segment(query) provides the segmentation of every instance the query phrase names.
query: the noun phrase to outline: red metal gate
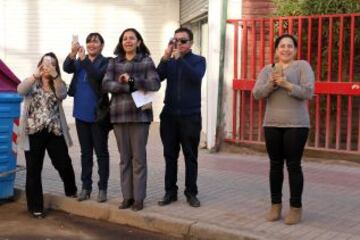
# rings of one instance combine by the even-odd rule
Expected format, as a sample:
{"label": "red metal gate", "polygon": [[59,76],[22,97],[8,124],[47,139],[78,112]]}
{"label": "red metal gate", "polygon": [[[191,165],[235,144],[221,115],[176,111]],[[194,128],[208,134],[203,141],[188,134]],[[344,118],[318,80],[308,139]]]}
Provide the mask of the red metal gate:
{"label": "red metal gate", "polygon": [[263,143],[262,121],[265,105],[264,101],[257,101],[253,99],[251,92],[255,82],[256,76],[265,64],[273,63],[274,39],[279,35],[286,32],[296,35],[298,42],[298,50],[297,55],[298,59],[306,59],[313,67],[316,78],[314,99],[309,102],[309,107],[312,126],[307,145],[308,149],[353,153],[360,154],[360,27],[360,14],[342,14],[340,15],[327,15],[284,17],[228,20],[234,27],[234,42],[233,103],[232,132],[227,141],[241,143]]}

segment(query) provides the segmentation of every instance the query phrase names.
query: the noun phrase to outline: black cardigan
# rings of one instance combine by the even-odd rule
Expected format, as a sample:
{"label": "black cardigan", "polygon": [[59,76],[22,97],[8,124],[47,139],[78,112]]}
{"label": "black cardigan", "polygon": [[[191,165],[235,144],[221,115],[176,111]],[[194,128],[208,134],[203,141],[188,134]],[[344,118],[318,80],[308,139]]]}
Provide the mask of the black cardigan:
{"label": "black cardigan", "polygon": [[68,55],[63,64],[63,70],[69,74],[74,73],[74,74],[69,87],[68,94],[70,96],[74,96],[76,91],[77,73],[76,69],[77,65],[85,70],[87,74],[87,77],[91,86],[99,98],[104,94],[101,87],[103,78],[108,64],[108,58],[103,57],[100,53],[95,59],[94,62],[91,62],[87,55],[83,61],[79,59],[71,59]]}

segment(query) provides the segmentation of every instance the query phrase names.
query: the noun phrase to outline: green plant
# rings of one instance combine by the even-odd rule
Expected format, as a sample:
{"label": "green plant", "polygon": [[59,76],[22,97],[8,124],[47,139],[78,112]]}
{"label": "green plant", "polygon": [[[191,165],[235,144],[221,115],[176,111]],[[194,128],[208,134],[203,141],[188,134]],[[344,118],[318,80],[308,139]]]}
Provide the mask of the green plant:
{"label": "green plant", "polygon": [[[322,30],[321,34],[322,50],[321,79],[327,79],[329,74],[327,59],[329,52],[332,56],[332,63],[331,80],[337,80],[338,72],[338,57],[340,53],[343,58],[343,77],[345,82],[348,79],[350,48],[349,49],[351,26],[351,18],[349,17],[344,18],[343,30],[344,32],[343,39],[343,51],[339,53],[340,37],[340,18],[333,18],[333,25],[331,30],[329,24],[329,18],[324,18],[322,22]],[[279,0],[272,0],[276,10],[273,14],[276,16],[303,16],[329,14],[360,13],[360,0]],[[313,52],[311,62],[315,64],[317,61],[317,42],[319,41],[318,36],[318,20],[314,20],[312,23],[312,36],[311,52]],[[355,17],[355,24],[354,53],[360,52],[360,17]],[[360,54],[354,54],[354,63],[360,63]],[[307,40],[307,31],[304,29],[302,39],[304,44]],[[288,22],[283,20],[282,26],[285,31],[288,27]],[[328,44],[330,37],[330,31],[332,34],[332,45],[329,50]],[[359,78],[360,74],[359,69],[355,68],[355,78]],[[279,22],[275,22],[275,32],[278,32]],[[305,54],[307,46],[303,45],[301,50]],[[307,29],[306,20],[302,28]]]}
{"label": "green plant", "polygon": [[276,9],[274,13],[275,16],[294,16],[307,15],[328,14],[354,13],[360,13],[360,0],[272,0],[273,3]]}

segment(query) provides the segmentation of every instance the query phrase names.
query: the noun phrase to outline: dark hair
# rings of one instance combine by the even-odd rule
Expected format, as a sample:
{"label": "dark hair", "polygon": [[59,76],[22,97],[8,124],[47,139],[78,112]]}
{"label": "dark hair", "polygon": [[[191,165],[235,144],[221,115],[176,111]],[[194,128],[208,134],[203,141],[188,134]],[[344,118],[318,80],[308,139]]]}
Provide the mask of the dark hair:
{"label": "dark hair", "polygon": [[92,32],[94,33],[90,33],[86,38],[86,43],[88,43],[92,41],[93,40],[94,40],[98,39],[101,43],[102,45],[104,44],[104,40],[100,33],[96,32]]}
{"label": "dark hair", "polygon": [[275,41],[275,49],[277,49],[280,42],[283,38],[290,38],[293,42],[295,48],[297,48],[297,40],[294,36],[287,33],[286,34],[280,35]]}
{"label": "dark hair", "polygon": [[176,29],[174,33],[177,34],[175,33],[183,32],[187,33],[188,36],[190,41],[194,40],[193,39],[193,33],[189,28],[183,27],[179,27],[181,28]]}
{"label": "dark hair", "polygon": [[[44,57],[48,56],[55,60],[55,66],[54,66],[57,73],[60,78],[61,76],[61,75],[58,59],[54,53],[53,52],[49,52],[45,54],[41,57],[41,58],[37,65],[37,67],[41,67],[40,66],[43,62]],[[51,76],[50,79],[49,84],[51,89],[55,94],[55,89],[53,80],[54,80]]]}
{"label": "dark hair", "polygon": [[40,67],[41,63],[42,64],[44,57],[49,56],[54,59],[55,59],[55,66],[54,66],[59,76],[61,76],[61,74],[58,60],[56,56],[53,52],[49,52],[43,55],[38,63],[37,67]]}
{"label": "dark hair", "polygon": [[133,32],[138,40],[140,41],[140,45],[136,50],[137,53],[141,53],[146,55],[150,55],[150,52],[148,48],[147,48],[141,35],[136,29],[132,28],[126,28],[121,34],[119,38],[119,41],[114,51],[115,56],[116,55],[125,56],[125,51],[122,44],[124,36],[126,32]]}

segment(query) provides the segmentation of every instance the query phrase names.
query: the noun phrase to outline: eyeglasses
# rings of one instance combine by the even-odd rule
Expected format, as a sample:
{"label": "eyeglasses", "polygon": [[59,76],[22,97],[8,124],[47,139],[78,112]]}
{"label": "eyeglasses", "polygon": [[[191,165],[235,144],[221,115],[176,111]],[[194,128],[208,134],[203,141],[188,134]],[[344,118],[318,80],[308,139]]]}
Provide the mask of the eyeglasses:
{"label": "eyeglasses", "polygon": [[185,44],[191,40],[187,39],[173,39],[177,42],[183,44]]}

